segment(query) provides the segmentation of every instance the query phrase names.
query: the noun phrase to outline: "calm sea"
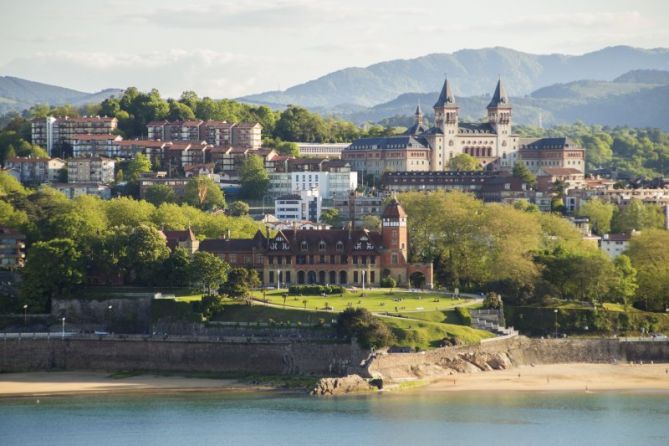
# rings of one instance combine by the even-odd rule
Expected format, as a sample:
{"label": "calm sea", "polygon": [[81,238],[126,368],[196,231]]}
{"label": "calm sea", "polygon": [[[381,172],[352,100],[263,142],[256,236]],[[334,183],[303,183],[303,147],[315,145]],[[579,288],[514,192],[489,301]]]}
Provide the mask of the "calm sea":
{"label": "calm sea", "polygon": [[320,399],[299,396],[243,394],[120,396],[42,397],[39,404],[33,399],[0,400],[0,445],[83,445],[90,446],[125,445],[155,446],[184,445],[340,445],[422,446],[427,445],[665,445],[669,445],[669,395],[597,393],[491,393],[469,393],[430,394],[424,393],[387,394],[329,399]]}

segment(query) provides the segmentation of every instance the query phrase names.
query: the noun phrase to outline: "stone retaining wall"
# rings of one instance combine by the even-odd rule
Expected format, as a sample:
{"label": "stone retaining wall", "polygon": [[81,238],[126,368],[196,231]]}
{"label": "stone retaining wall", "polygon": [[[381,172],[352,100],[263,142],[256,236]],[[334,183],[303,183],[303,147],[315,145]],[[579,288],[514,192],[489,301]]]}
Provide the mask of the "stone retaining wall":
{"label": "stone retaining wall", "polygon": [[192,342],[172,339],[168,340],[129,340],[55,338],[50,339],[0,339],[0,372],[64,370],[100,370],[105,371],[142,370],[193,371],[273,374],[302,374],[341,375],[357,372],[359,364],[367,357],[368,353],[351,344],[324,344],[312,343],[266,344],[259,343],[249,344],[198,341]]}

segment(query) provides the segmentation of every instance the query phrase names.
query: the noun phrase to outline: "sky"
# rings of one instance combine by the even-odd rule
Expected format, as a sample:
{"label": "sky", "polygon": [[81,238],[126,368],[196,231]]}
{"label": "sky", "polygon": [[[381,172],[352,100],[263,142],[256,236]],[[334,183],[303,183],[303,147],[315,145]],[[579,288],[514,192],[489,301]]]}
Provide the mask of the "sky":
{"label": "sky", "polygon": [[286,88],[346,67],[365,66],[390,59],[413,58],[432,53],[450,53],[460,49],[501,46],[536,54],[555,53],[580,54],[613,45],[628,45],[644,48],[669,47],[669,0],[567,0],[553,1],[521,0],[474,1],[430,0],[217,0],[0,0],[0,75],[10,75],[89,92],[132,86],[145,90],[156,88],[165,96],[175,97],[185,90],[194,90],[201,96],[223,98]]}

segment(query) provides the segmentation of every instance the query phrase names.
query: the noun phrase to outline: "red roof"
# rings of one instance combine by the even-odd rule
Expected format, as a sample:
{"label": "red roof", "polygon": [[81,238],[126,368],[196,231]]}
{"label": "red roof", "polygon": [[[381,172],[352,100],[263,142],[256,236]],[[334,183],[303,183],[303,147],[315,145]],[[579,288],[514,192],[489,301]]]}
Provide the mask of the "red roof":
{"label": "red roof", "polygon": [[406,213],[397,200],[393,199],[386,207],[383,213],[382,218],[406,218],[407,214]]}

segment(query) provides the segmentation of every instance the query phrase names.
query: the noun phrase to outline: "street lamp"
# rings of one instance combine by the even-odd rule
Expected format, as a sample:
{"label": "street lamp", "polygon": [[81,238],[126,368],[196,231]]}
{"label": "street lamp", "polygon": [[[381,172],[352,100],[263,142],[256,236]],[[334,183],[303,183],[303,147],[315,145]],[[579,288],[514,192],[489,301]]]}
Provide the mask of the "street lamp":
{"label": "street lamp", "polygon": [[555,339],[557,339],[558,335],[558,322],[557,324],[558,309],[554,309],[555,319]]}
{"label": "street lamp", "polygon": [[26,304],[23,305],[24,315],[24,327],[27,326],[27,311],[28,305]]}
{"label": "street lamp", "polygon": [[109,332],[111,327],[112,319],[112,305],[108,305],[107,309],[109,314],[108,319],[107,331]]}
{"label": "street lamp", "polygon": [[64,341],[65,333],[65,324],[66,318],[64,317],[62,317],[62,338]]}

